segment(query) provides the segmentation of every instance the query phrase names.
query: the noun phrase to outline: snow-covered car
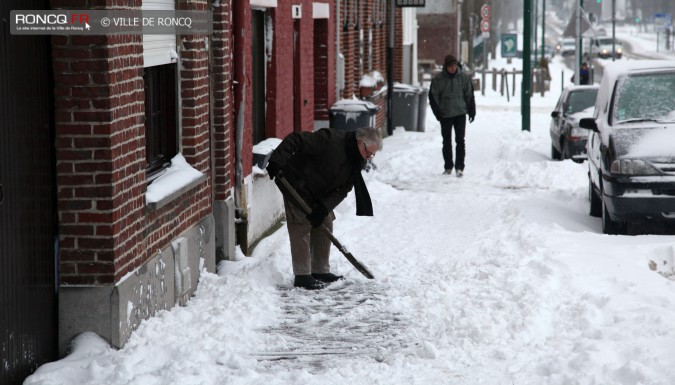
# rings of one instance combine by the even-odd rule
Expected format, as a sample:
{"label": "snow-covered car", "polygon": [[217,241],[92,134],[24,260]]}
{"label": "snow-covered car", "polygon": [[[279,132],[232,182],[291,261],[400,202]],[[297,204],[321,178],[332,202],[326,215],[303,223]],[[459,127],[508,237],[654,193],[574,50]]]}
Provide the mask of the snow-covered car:
{"label": "snow-covered car", "polygon": [[551,158],[557,160],[572,159],[576,161],[583,161],[586,157],[586,143],[588,131],[579,127],[579,120],[588,117],[592,117],[598,89],[596,85],[568,86],[563,90],[554,110],[551,114],[552,119],[550,125],[551,147]]}
{"label": "snow-covered car", "polygon": [[559,40],[555,47],[555,53],[564,56],[568,56],[575,55],[576,49],[576,43],[574,38],[566,38]]}
{"label": "snow-covered car", "polygon": [[605,234],[625,234],[628,223],[642,223],[652,221],[675,223],[675,61],[632,61],[610,63],[605,67],[592,118],[585,118],[580,121],[580,127],[590,129],[587,145],[589,172],[590,215],[602,217],[602,229]]}

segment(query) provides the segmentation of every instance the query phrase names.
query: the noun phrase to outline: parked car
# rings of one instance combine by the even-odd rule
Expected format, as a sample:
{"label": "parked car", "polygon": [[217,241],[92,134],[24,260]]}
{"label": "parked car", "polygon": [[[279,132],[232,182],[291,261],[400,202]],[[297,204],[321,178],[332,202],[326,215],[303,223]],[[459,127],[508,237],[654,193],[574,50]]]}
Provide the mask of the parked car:
{"label": "parked car", "polygon": [[562,91],[555,108],[551,114],[552,120],[550,125],[551,145],[551,155],[552,159],[557,160],[572,159],[578,162],[583,161],[586,157],[586,144],[588,131],[579,127],[579,120],[588,117],[592,117],[597,94],[598,92],[598,86],[581,85],[567,87]]}
{"label": "parked car", "polygon": [[556,45],[555,50],[556,54],[559,54],[563,56],[570,56],[575,55],[576,51],[576,42],[574,38],[565,38],[558,41]]}
{"label": "parked car", "polygon": [[587,144],[589,176],[590,215],[602,217],[602,231],[607,234],[624,234],[628,224],[655,221],[675,223],[675,63],[671,61],[632,61],[609,63],[605,67],[592,118],[585,118],[580,121],[580,127],[590,129]]}

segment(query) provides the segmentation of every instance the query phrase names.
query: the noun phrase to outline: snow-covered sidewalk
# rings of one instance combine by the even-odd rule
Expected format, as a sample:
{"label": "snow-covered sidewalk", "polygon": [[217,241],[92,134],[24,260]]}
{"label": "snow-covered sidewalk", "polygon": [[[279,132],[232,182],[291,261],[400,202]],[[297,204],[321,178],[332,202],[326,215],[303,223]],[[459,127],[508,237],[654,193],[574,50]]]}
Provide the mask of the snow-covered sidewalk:
{"label": "snow-covered sidewalk", "polygon": [[494,96],[478,97],[478,117],[467,129],[467,164],[464,178],[443,175],[440,128],[428,110],[426,132],[397,131],[384,141],[384,150],[375,157],[377,169],[364,175],[374,202],[375,217],[356,217],[352,194],[336,209],[335,235],[374,273],[376,280],[364,279],[335,248],[331,256],[332,271],[346,275],[346,279],[316,293],[293,288],[288,237],[284,227],[259,243],[251,257],[220,264],[218,274],[204,274],[195,297],[184,307],[173,309],[142,323],[122,350],[113,350],[94,335],[83,335],[72,355],[60,361],[42,366],[25,384],[97,384],[179,385],[384,384],[558,384],[675,384],[675,271],[675,237],[666,235],[608,236],[601,233],[599,220],[588,216],[586,164],[550,161],[549,116],[557,97],[556,93],[533,97],[531,132],[522,132],[519,103]]}

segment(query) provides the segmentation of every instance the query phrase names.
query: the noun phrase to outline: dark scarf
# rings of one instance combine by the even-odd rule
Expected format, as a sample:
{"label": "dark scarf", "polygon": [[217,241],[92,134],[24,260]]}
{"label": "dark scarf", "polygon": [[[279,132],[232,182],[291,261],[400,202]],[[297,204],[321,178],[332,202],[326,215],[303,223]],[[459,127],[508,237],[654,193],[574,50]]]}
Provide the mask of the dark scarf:
{"label": "dark scarf", "polygon": [[366,166],[366,161],[360,154],[356,137],[356,133],[354,131],[345,133],[345,148],[348,158],[352,163],[352,173],[351,177],[354,182],[355,197],[356,203],[356,216],[373,216],[373,209],[371,199],[364,180],[360,171]]}

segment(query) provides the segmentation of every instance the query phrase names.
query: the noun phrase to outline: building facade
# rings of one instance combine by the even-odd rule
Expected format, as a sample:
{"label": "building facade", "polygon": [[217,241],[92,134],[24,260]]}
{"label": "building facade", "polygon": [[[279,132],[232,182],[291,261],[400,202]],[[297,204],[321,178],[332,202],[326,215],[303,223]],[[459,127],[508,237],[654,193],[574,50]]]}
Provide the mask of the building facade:
{"label": "building facade", "polygon": [[[237,246],[245,255],[284,218],[281,195],[263,170],[272,147],[291,132],[310,131],[330,126],[330,109],[339,99],[367,98],[380,106],[375,125],[385,128],[387,49],[390,1],[380,0],[6,0],[0,6],[3,20],[0,72],[0,268],[1,346],[5,360],[0,383],[18,384],[39,365],[64,355],[72,338],[84,331],[94,331],[119,348],[140,323],[159,311],[187,304],[203,272],[214,273],[219,260],[233,259]],[[213,32],[194,35],[96,35],[10,36],[6,22],[12,9],[210,11],[213,16]],[[404,11],[395,9],[394,81],[404,81],[405,48],[415,43],[404,37]],[[363,77],[378,78],[373,94],[361,95]]]}

